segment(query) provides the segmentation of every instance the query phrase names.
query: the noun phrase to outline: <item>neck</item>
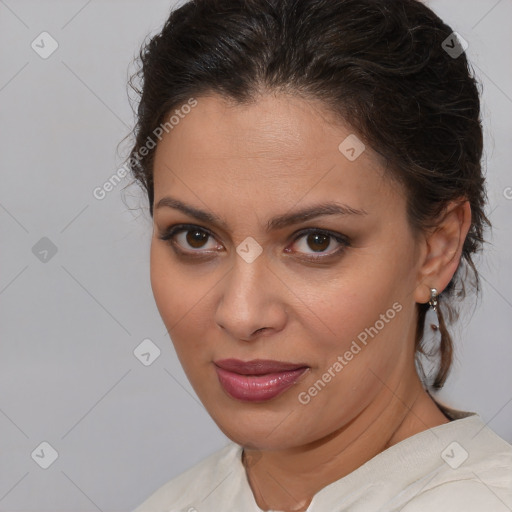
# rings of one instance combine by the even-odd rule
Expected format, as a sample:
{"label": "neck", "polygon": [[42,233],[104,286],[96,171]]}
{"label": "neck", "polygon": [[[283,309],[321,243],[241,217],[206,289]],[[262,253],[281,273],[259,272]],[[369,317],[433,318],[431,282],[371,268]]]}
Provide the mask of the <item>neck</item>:
{"label": "neck", "polygon": [[[249,482],[258,506],[264,510],[272,509],[293,512],[301,512],[306,510],[315,494],[327,485],[344,477],[387,448],[415,434],[449,421],[439,409],[423,387],[415,372],[413,378],[404,380],[393,390],[385,384],[371,404],[349,423],[321,440],[316,441],[310,445],[282,451],[264,451],[255,458],[256,450],[244,449],[244,462]],[[251,460],[258,461],[251,465]]]}

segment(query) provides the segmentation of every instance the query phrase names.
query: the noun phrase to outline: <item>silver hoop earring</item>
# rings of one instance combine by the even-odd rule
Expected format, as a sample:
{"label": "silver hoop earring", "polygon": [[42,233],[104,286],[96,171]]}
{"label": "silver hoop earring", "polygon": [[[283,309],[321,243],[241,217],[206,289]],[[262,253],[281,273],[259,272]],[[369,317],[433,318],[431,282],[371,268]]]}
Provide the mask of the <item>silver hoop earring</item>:
{"label": "silver hoop earring", "polygon": [[[430,301],[429,299],[429,304],[432,309],[436,314],[437,318],[437,324],[439,324],[438,311],[438,299],[439,295],[437,289],[433,288],[430,289],[431,294]],[[431,324],[431,328],[435,331],[439,330],[439,325]]]}
{"label": "silver hoop earring", "polygon": [[437,313],[438,299],[438,294],[439,296],[437,289],[433,288],[431,290],[430,288],[431,296],[429,302],[430,307]]}

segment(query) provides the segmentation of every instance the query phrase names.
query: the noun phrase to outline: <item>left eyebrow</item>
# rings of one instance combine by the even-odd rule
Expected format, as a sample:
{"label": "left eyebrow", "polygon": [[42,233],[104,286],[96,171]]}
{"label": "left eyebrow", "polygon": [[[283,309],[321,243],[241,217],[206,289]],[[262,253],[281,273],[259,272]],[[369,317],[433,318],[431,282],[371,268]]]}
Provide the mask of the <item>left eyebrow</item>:
{"label": "left eyebrow", "polygon": [[267,231],[279,229],[315,218],[317,217],[331,215],[367,215],[366,211],[353,208],[343,204],[339,204],[334,202],[324,203],[305,208],[299,211],[277,216],[270,220],[267,225]]}
{"label": "left eyebrow", "polygon": [[[336,215],[356,215],[363,216],[369,214],[363,209],[356,209],[346,205],[333,202],[328,202],[308,207],[301,210],[277,216],[269,220],[267,224],[266,231],[276,230],[321,216]],[[179,210],[188,215],[202,221],[227,227],[225,222],[214,214],[209,212],[204,211],[186,204],[175,198],[169,197],[164,197],[158,201],[155,210],[164,207],[169,207]]]}

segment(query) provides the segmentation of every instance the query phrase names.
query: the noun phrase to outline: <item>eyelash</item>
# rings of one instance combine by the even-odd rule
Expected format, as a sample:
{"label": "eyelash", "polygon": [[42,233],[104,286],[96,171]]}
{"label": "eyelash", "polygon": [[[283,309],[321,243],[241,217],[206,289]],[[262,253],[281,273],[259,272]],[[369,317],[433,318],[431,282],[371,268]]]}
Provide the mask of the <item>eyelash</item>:
{"label": "eyelash", "polygon": [[[335,232],[317,228],[308,228],[298,232],[294,238],[292,243],[294,244],[300,239],[310,234],[319,234],[335,240],[342,246],[329,253],[318,256],[307,256],[302,258],[312,261],[318,261],[330,258],[343,252],[350,246],[350,240],[345,236]],[[188,252],[179,248],[173,237],[182,232],[193,231],[193,230],[202,232],[206,234],[211,238],[215,238],[213,234],[208,230],[199,226],[190,224],[179,224],[170,227],[162,234],[158,238],[169,243],[175,252],[182,256],[192,258],[201,258],[205,256],[201,255],[195,255],[192,253],[199,253],[200,250]]]}

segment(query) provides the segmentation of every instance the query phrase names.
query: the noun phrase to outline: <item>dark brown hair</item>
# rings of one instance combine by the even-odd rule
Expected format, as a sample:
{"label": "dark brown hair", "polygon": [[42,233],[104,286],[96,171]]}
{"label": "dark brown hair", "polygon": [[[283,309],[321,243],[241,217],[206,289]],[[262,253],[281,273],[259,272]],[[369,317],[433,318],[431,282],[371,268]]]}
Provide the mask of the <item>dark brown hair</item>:
{"label": "dark brown hair", "polygon": [[[457,57],[446,50],[455,45],[453,30],[426,6],[417,0],[197,0],[188,2],[173,11],[160,32],[142,45],[138,58],[140,65],[129,84],[139,96],[135,141],[128,160],[128,168],[147,194],[152,217],[154,196],[153,181],[154,136],[172,110],[202,95],[213,93],[240,104],[254,101],[264,91],[281,91],[322,102],[335,116],[352,127],[361,139],[384,158],[388,175],[403,185],[408,197],[408,219],[416,234],[436,225],[436,220],[450,200],[467,199],[471,205],[472,219],[470,230],[464,242],[461,263],[439,300],[440,362],[431,385],[436,390],[444,385],[453,360],[453,344],[444,319],[443,309],[454,320],[458,314],[449,299],[454,296],[464,297],[467,269],[473,270],[475,290],[479,292],[479,276],[471,256],[482,249],[484,227],[490,223],[484,212],[486,195],[481,163],[483,141],[477,84],[464,52]],[[423,346],[425,317],[429,304],[417,304],[416,355],[434,356]]]}

